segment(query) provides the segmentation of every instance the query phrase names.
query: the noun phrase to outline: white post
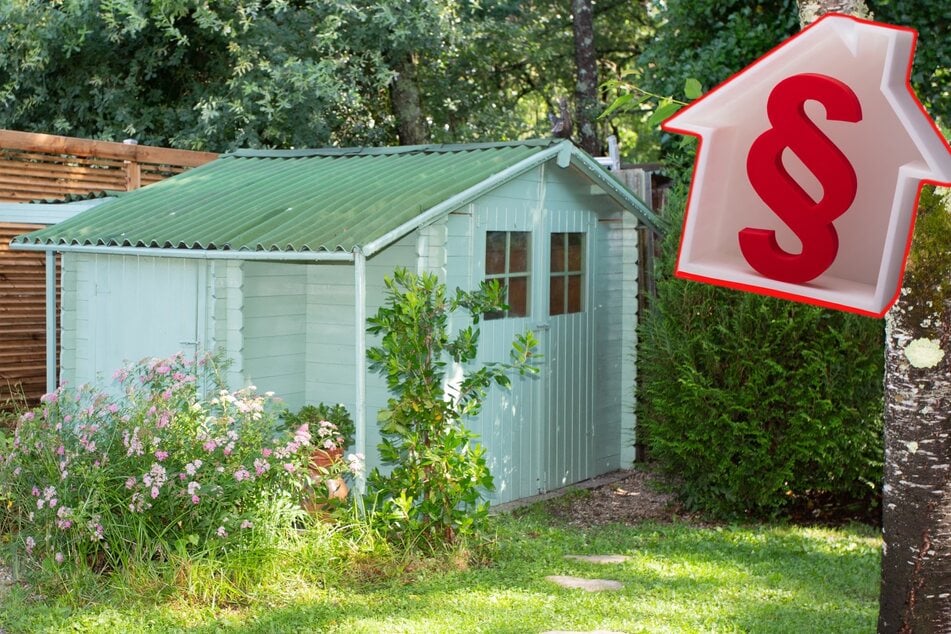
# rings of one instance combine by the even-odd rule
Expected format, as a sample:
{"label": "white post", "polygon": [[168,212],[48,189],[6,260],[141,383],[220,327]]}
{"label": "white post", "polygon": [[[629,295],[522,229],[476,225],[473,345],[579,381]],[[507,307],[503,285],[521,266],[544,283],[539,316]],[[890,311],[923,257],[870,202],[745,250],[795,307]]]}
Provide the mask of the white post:
{"label": "white post", "polygon": [[[355,448],[357,453],[367,456],[366,443],[366,375],[367,371],[366,350],[366,257],[359,246],[354,248],[355,294],[355,324],[356,334],[355,357],[356,376],[355,387],[355,410],[354,414],[355,430]],[[366,488],[365,472],[359,476],[356,481],[358,493],[362,495]]]}
{"label": "white post", "polygon": [[56,304],[57,293],[56,282],[56,251],[47,251],[45,255],[45,284],[46,320],[46,393],[53,392],[57,387],[57,327]]}

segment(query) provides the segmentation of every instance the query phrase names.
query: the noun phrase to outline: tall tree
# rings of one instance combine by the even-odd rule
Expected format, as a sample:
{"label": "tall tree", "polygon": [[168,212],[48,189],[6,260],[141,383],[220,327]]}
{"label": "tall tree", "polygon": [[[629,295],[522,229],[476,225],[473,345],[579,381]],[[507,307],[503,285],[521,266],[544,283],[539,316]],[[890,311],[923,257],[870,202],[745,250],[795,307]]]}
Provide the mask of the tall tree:
{"label": "tall tree", "polygon": [[591,0],[572,0],[572,14],[576,75],[575,93],[576,109],[576,120],[582,149],[593,155],[600,154],[600,142],[597,135],[594,120],[599,112],[598,91],[597,58],[594,35],[593,9]]}
{"label": "tall tree", "polygon": [[[883,531],[884,541],[878,629],[881,634],[896,632],[951,632],[951,429],[951,356],[944,351],[951,341],[951,208],[930,188],[923,190],[910,261],[899,300],[886,316],[885,381],[885,465],[883,495]],[[800,0],[800,14],[804,25],[833,10],[867,18],[868,12],[863,0]]]}

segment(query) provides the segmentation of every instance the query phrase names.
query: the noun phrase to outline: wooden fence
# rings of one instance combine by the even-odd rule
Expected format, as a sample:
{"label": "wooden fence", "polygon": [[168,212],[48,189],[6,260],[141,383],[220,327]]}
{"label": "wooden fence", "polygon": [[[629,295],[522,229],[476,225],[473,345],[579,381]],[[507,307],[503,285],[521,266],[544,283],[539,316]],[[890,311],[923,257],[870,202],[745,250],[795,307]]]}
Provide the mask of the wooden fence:
{"label": "wooden fence", "polygon": [[[40,200],[63,200],[69,197],[105,191],[128,191],[169,177],[217,158],[217,154],[4,130],[0,130],[0,202],[26,202]],[[9,250],[12,237],[41,227],[22,223],[0,223],[0,410],[23,398],[34,405],[46,389],[45,254]]]}

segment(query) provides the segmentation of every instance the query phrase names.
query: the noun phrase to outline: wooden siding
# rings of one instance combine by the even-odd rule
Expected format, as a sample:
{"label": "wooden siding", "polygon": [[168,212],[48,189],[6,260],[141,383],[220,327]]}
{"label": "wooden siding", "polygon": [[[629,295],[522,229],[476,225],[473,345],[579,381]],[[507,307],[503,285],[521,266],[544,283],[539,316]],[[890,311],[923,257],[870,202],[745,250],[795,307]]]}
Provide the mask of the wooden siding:
{"label": "wooden siding", "polygon": [[179,258],[92,255],[66,253],[64,257],[64,279],[61,361],[62,366],[61,379],[71,385],[98,382],[108,383],[114,371],[124,365],[148,357],[160,357],[182,352],[192,357],[204,351],[203,330],[206,284],[206,262]]}
{"label": "wooden siding", "polygon": [[306,282],[308,264],[253,262],[243,263],[243,336],[242,361],[246,380],[257,387],[259,392],[271,391],[284,400],[288,407],[295,409],[303,405],[305,392]]}
{"label": "wooden siding", "polygon": [[5,224],[0,223],[0,409],[22,404],[24,398],[29,402],[36,402],[45,391],[46,386],[45,273],[45,254],[32,252],[26,253],[10,251],[9,241],[15,236],[42,227],[37,225]]}
{"label": "wooden siding", "polygon": [[[59,200],[107,190],[130,190],[158,181],[214,159],[217,154],[4,130],[0,130],[0,202],[27,202],[37,200]],[[46,389],[45,348],[45,271],[43,254],[8,250],[11,237],[43,226],[0,224],[0,408],[6,403],[11,394],[25,393],[28,403],[35,404]],[[77,339],[71,335],[62,342],[69,353],[76,354]],[[73,319],[75,315],[64,315],[62,319]]]}
{"label": "wooden siding", "polygon": [[[308,265],[306,302],[307,328],[305,370],[307,403],[343,403],[353,414],[356,404],[356,381],[355,348],[357,333],[354,322],[355,310],[355,289],[354,266],[348,263]],[[383,303],[385,296],[384,279],[400,266],[416,271],[420,232],[413,232],[368,260],[366,267],[367,286],[366,290],[367,316],[373,316]],[[381,439],[377,422],[377,412],[385,406],[390,395],[382,376],[368,372],[366,379],[367,422],[366,433],[367,463],[369,470],[380,465],[376,448]],[[367,334],[367,347],[375,346],[379,341]]]}

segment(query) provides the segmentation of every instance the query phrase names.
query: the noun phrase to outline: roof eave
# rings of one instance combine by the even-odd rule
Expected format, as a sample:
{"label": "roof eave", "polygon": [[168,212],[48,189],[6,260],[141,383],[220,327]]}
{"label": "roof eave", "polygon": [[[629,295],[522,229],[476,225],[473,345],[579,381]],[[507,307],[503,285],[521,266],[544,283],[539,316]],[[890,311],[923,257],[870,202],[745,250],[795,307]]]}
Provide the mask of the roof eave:
{"label": "roof eave", "polygon": [[[9,247],[14,250],[109,255],[122,255],[156,257],[170,257],[213,260],[297,261],[298,262],[352,262],[355,254],[351,251],[260,251],[238,250],[218,250],[173,248],[62,244],[11,242]],[[361,249],[357,245],[354,250]]]}

